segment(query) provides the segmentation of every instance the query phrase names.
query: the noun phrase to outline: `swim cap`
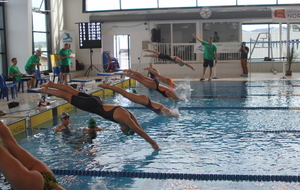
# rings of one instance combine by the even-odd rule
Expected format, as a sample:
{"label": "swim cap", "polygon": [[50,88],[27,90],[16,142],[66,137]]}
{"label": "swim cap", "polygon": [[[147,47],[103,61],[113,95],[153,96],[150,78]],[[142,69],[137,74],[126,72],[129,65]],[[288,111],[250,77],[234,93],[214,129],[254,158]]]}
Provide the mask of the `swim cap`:
{"label": "swim cap", "polygon": [[70,117],[68,113],[64,112],[63,112],[60,117],[62,119],[68,117]]}
{"label": "swim cap", "polygon": [[122,133],[125,135],[128,136],[134,135],[136,133],[133,131],[128,127],[124,130],[126,131]]}
{"label": "swim cap", "polygon": [[90,118],[88,122],[88,126],[91,128],[95,128],[96,126],[96,122],[94,118]]}
{"label": "swim cap", "polygon": [[134,88],[132,91],[132,93],[137,94],[137,92]]}

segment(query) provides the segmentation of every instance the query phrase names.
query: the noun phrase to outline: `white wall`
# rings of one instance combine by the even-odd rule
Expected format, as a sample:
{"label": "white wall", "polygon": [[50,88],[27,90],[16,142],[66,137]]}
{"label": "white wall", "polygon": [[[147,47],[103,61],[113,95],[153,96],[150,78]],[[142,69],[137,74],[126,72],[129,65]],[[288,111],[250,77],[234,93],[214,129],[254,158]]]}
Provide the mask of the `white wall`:
{"label": "white wall", "polygon": [[[88,49],[79,49],[78,27],[78,26],[79,25],[75,23],[84,22],[89,22],[89,18],[90,14],[88,13],[82,13],[82,0],[64,0],[63,3],[63,26],[61,30],[71,30],[75,31],[76,37],[75,36],[76,40],[75,39],[76,45],[76,58],[80,63],[84,63],[85,67],[86,70],[90,64],[90,50]],[[95,67],[96,67],[102,71],[102,53],[101,49],[93,49],[93,52],[92,61]],[[90,76],[95,75],[99,72],[95,69],[94,69],[90,72]],[[100,66],[101,63],[101,68]]]}
{"label": "white wall", "polygon": [[7,51],[8,67],[11,63],[10,59],[11,60],[15,56],[18,60],[18,66],[21,72],[25,73],[24,67],[28,59],[32,54],[32,29],[31,6],[31,0],[12,0],[14,1],[9,1],[5,3],[5,13],[6,35]]}
{"label": "white wall", "polygon": [[144,22],[127,22],[125,23],[104,23],[102,24],[103,38],[103,51],[110,51],[112,55],[114,54],[113,45],[114,35],[121,34],[126,35],[130,35],[131,63],[133,67],[138,64],[139,60],[138,59],[139,56],[141,58],[141,62],[147,62],[151,59],[146,58],[148,59],[142,57],[142,41],[150,41],[150,36],[149,31],[147,25],[144,25]]}

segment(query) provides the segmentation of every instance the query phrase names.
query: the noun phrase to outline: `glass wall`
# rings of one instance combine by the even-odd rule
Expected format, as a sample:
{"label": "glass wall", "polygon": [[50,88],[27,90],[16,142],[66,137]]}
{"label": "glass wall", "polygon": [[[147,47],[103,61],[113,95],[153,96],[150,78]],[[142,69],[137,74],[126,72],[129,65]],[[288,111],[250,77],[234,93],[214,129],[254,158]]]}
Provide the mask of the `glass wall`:
{"label": "glass wall", "polygon": [[[194,39],[192,38],[192,34],[195,33],[196,33],[196,23],[174,23],[172,24],[157,24],[156,27],[160,29],[161,33],[160,35],[161,37],[161,43],[194,43]],[[172,38],[172,42],[171,40]]]}
{"label": "glass wall", "polygon": [[173,56],[177,56],[184,60],[185,61],[195,61],[196,59],[196,55],[194,52],[194,46],[195,40],[192,36],[193,33],[196,33],[196,23],[175,23],[171,24],[157,24],[156,27],[160,29],[160,35],[161,39],[160,43],[155,43],[153,48],[161,53]]}
{"label": "glass wall", "polygon": [[282,57],[286,57],[288,47],[294,47],[298,54],[300,53],[299,42],[300,28],[300,24],[290,24],[290,30],[289,34],[290,38],[288,39],[288,31],[287,24],[282,24],[281,37],[280,36],[280,24],[244,24],[242,27],[242,40],[247,43],[245,44],[249,47],[250,51],[249,55],[253,61],[257,60],[261,60],[266,57],[273,58],[275,61],[280,59]]}
{"label": "glass wall", "polygon": [[203,40],[205,40],[207,41],[209,37],[213,37],[215,43],[216,42],[238,42],[239,40],[239,31],[240,29],[239,22],[216,22],[212,23],[203,23],[202,27],[203,35]]}
{"label": "glass wall", "polygon": [[42,51],[41,62],[42,66],[40,68],[42,71],[51,69],[50,68],[50,52],[51,48],[50,33],[50,13],[48,8],[50,7],[49,4],[49,0],[32,0],[32,10],[33,8],[32,16],[33,30],[32,28],[33,34],[33,55],[37,49]]}
{"label": "glass wall", "polygon": [[186,1],[178,0],[149,0],[145,1],[127,0],[112,0],[108,2],[104,0],[83,0],[84,10],[85,12],[100,11],[104,11],[127,10],[151,9],[166,8],[184,8],[189,7],[193,8],[207,6],[237,6],[260,5],[269,5],[292,4],[300,4],[299,1],[293,0],[263,0],[265,1],[257,0],[251,0],[253,1],[245,0],[212,0],[208,1],[202,0],[184,0]]}

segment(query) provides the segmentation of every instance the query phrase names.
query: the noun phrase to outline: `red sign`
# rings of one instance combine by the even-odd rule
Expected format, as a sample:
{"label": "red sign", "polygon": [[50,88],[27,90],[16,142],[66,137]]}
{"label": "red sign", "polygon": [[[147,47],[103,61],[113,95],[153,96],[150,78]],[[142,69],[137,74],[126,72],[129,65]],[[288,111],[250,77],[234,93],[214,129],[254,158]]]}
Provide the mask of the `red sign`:
{"label": "red sign", "polygon": [[279,10],[275,10],[274,13],[274,17],[277,18],[286,18],[285,13],[285,9],[281,9]]}

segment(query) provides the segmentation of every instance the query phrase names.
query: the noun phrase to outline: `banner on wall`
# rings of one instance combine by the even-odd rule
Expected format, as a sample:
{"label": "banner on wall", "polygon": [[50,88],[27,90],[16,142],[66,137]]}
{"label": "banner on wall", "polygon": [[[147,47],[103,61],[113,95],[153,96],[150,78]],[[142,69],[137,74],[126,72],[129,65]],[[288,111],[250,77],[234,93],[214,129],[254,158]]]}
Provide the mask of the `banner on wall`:
{"label": "banner on wall", "polygon": [[273,22],[281,22],[285,23],[292,22],[299,22],[300,16],[300,9],[284,9],[286,8],[278,9],[274,9],[276,8],[272,9],[272,18]]}
{"label": "banner on wall", "polygon": [[[240,46],[241,48],[241,43],[237,42],[226,42],[222,43],[213,43],[216,44],[217,48],[217,52],[220,53],[235,53],[239,52]],[[194,53],[203,53],[204,51],[204,45],[203,47],[202,43],[196,43],[194,46]]]}
{"label": "banner on wall", "polygon": [[76,49],[75,38],[75,31],[62,30],[61,32],[60,30],[60,49],[62,49],[63,48],[65,43],[69,43],[71,45],[70,47],[71,55],[74,57],[72,58],[71,59],[71,66],[70,70],[72,71],[76,71]]}

